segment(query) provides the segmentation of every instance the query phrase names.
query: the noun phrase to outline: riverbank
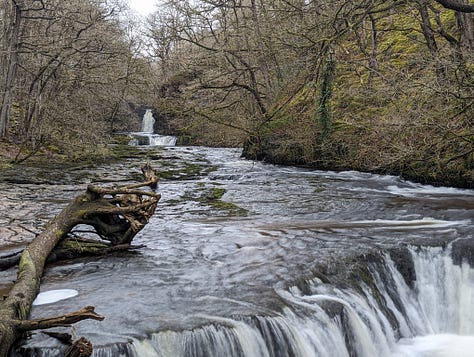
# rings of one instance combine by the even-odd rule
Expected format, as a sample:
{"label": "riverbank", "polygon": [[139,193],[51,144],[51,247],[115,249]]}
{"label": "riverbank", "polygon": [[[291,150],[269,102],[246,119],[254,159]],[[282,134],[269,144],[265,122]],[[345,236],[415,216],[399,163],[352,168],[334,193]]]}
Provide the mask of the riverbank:
{"label": "riverbank", "polygon": [[113,161],[131,156],[135,156],[139,154],[139,149],[135,147],[127,145],[129,138],[116,136],[108,143],[101,143],[87,149],[86,148],[73,152],[66,151],[54,146],[46,146],[33,153],[23,149],[20,146],[8,141],[0,141],[0,168],[7,168],[20,164],[35,166],[45,165],[46,167],[52,164],[61,165],[73,165],[96,164]]}
{"label": "riverbank", "polygon": [[43,163],[47,165],[53,163],[62,163],[80,161],[92,161],[107,156],[107,150],[104,150],[106,146],[99,146],[93,149],[91,148],[90,152],[78,152],[76,156],[66,152],[54,146],[44,146],[37,150],[32,151],[14,143],[4,140],[0,142],[0,168],[5,168],[25,162],[30,163],[35,165]]}
{"label": "riverbank", "polygon": [[11,161],[15,159],[16,154],[18,150],[17,146],[10,143],[4,141],[0,141],[0,168],[2,168],[8,165]]}
{"label": "riverbank", "polygon": [[259,140],[250,140],[244,145],[243,156],[248,159],[263,161],[271,164],[297,166],[320,170],[337,171],[357,171],[377,174],[398,176],[409,181],[436,186],[444,186],[474,189],[474,159],[472,153],[469,158],[456,157],[456,151],[447,150],[442,152],[418,151],[416,155],[390,152],[380,150],[381,140],[372,146],[359,142],[357,136],[348,137],[340,136],[337,141],[320,145],[316,142],[308,144],[308,140],[293,140],[289,138],[277,138],[271,135]]}
{"label": "riverbank", "polygon": [[[457,90],[449,81],[438,81],[429,68],[422,71],[425,79],[431,77],[433,87],[409,81],[392,73],[391,83],[387,86],[386,79],[373,79],[370,85],[358,82],[350,66],[341,64],[337,79],[333,84],[330,100],[321,107],[320,99],[321,89],[307,85],[295,92],[291,100],[286,100],[286,104],[273,113],[270,120],[265,121],[252,136],[248,138],[244,146],[244,156],[250,159],[256,159],[275,164],[307,166],[315,169],[341,171],[348,170],[394,175],[425,184],[470,188],[474,188],[474,133],[471,128],[474,111],[473,103],[461,98],[446,96],[447,92]],[[466,89],[466,97],[471,97],[472,93]]]}
{"label": "riverbank", "polygon": [[[355,20],[342,32],[333,22],[313,33],[314,37],[304,51],[300,51],[311,32],[294,25],[306,23],[289,15],[279,22],[277,27],[287,25],[293,34],[305,33],[292,47],[282,43],[279,31],[267,31],[261,41],[247,43],[247,52],[257,55],[246,59],[246,64],[224,60],[196,69],[196,58],[201,58],[202,63],[208,63],[207,42],[203,42],[188,65],[193,71],[180,69],[167,78],[164,86],[168,89],[156,106],[182,122],[179,127],[192,129],[189,144],[211,145],[218,138],[224,138],[220,145],[232,144],[229,138],[238,137],[244,145],[244,157],[276,164],[300,165],[323,170],[353,170],[395,175],[422,183],[469,188],[474,186],[474,85],[474,53],[472,45],[463,45],[463,29],[467,28],[459,22],[460,16],[448,9],[428,8],[426,4],[399,4],[396,11],[377,8],[377,16]],[[328,13],[317,21],[321,13],[311,13],[315,8],[308,6],[293,13],[303,17],[316,28],[335,15]],[[431,22],[450,33],[448,40],[425,25]],[[324,31],[335,28],[337,33],[322,41]],[[215,45],[224,53],[229,50],[225,42]],[[261,8],[262,21],[267,21],[268,9]],[[273,45],[263,51],[264,43]],[[340,23],[347,23],[344,15]]]}
{"label": "riverbank", "polygon": [[[250,160],[256,160],[278,165],[307,167],[313,169],[335,171],[357,171],[398,176],[411,181],[438,186],[446,186],[464,188],[474,188],[474,160],[452,160],[451,165],[444,165],[434,162],[435,156],[429,153],[425,153],[416,158],[412,156],[402,157],[392,154],[397,160],[386,160],[388,153],[380,152],[377,145],[370,147],[364,146],[364,152],[359,148],[361,144],[354,143],[354,136],[340,135],[340,140],[335,144],[325,147],[317,147],[316,142],[306,147],[302,143],[308,144],[308,140],[284,138],[274,133],[260,140],[248,139],[244,146],[242,156]],[[89,164],[97,164],[140,155],[140,149],[123,143],[116,144],[116,139],[113,144],[105,145],[93,155],[88,155],[73,157],[50,150],[42,150],[28,158],[23,164],[36,166],[56,164],[70,166]],[[15,159],[23,158],[17,154],[20,149],[17,145],[3,141],[0,144],[0,168],[7,168],[13,166]],[[444,155],[455,155],[445,151]],[[386,162],[382,162],[381,158],[385,158]]]}

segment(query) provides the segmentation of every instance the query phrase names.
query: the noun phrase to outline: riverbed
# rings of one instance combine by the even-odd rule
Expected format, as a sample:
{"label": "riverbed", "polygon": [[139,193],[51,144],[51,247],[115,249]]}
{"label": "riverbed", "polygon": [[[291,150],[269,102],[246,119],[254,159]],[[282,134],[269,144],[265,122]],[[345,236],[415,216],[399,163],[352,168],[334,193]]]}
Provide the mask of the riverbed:
{"label": "riverbed", "polygon": [[[82,321],[75,326],[75,333],[93,341],[96,356],[364,356],[473,356],[474,313],[470,310],[474,302],[473,243],[474,191],[417,184],[396,177],[353,172],[325,172],[293,167],[282,167],[241,159],[240,150],[196,147],[169,147],[161,149],[142,149],[143,154],[108,165],[69,168],[25,169],[20,172],[3,172],[0,182],[1,210],[0,233],[5,245],[21,247],[28,240],[73,197],[90,184],[129,183],[138,178],[140,165],[147,160],[163,174],[158,190],[162,196],[156,214],[133,242],[145,246],[134,252],[54,264],[47,269],[41,287],[42,292],[61,289],[76,290],[78,295],[52,303],[33,307],[33,317],[59,315],[90,305],[107,318],[103,321]],[[58,356],[62,347],[55,340],[37,332],[28,341],[18,355]],[[15,277],[15,270],[8,270],[0,274],[4,289]],[[402,264],[410,265],[410,274],[404,271]]]}

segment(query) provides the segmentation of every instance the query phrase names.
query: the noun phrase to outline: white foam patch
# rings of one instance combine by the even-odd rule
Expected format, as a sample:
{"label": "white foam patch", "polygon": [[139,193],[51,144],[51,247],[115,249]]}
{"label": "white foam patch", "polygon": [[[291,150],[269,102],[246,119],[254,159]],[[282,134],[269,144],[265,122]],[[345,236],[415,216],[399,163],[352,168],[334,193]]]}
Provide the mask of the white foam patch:
{"label": "white foam patch", "polygon": [[432,335],[417,337],[410,339],[403,339],[399,341],[391,357],[474,357],[474,336],[464,336],[449,334],[440,334],[438,335]]}
{"label": "white foam patch", "polygon": [[438,220],[431,218],[424,218],[420,220],[381,220],[383,219],[371,220],[355,221],[351,222],[356,226],[359,225],[365,225],[374,227],[387,228],[397,228],[402,227],[408,229],[431,228],[445,228],[455,226],[464,225],[468,225],[472,222],[470,220],[452,221]]}
{"label": "white foam patch", "polygon": [[474,190],[467,189],[463,189],[448,187],[436,187],[428,185],[420,185],[418,186],[410,187],[406,187],[402,188],[397,186],[388,186],[387,189],[392,194],[404,196],[411,197],[419,195],[440,195],[449,196],[453,195],[458,196],[474,196]]}
{"label": "white foam patch", "polygon": [[386,220],[382,219],[353,221],[320,221],[310,222],[273,224],[269,225],[261,226],[259,228],[272,230],[289,229],[325,229],[323,228],[340,229],[367,228],[372,229],[402,229],[406,230],[417,229],[432,229],[447,228],[455,226],[463,226],[471,224],[471,220],[447,221],[426,217],[422,219],[412,220]]}
{"label": "white foam patch", "polygon": [[34,307],[35,306],[48,304],[74,297],[78,295],[78,291],[71,289],[59,289],[57,290],[52,290],[40,293],[33,302]]}

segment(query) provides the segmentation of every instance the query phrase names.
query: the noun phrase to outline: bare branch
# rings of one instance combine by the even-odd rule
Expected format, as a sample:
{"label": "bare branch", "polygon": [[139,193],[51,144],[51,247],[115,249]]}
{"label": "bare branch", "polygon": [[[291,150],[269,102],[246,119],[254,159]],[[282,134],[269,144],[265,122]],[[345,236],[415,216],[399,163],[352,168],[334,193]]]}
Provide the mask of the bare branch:
{"label": "bare branch", "polygon": [[474,13],[474,5],[462,3],[461,1],[457,0],[434,0],[443,6],[444,7],[453,10],[466,13]]}
{"label": "bare branch", "polygon": [[68,326],[83,320],[90,319],[101,321],[104,320],[104,316],[100,315],[96,313],[93,306],[87,306],[80,310],[64,315],[55,317],[39,319],[25,320],[19,320],[15,322],[16,326],[23,332],[41,329],[46,329],[55,327]]}

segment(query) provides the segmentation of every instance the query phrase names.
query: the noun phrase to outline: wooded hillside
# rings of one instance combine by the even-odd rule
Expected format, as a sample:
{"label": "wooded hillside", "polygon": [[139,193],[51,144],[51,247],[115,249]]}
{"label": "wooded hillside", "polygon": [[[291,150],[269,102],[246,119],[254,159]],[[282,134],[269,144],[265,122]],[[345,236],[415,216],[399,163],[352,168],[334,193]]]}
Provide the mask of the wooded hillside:
{"label": "wooded hillside", "polygon": [[473,79],[474,25],[472,12],[474,5],[468,1],[349,1],[265,1],[251,0],[229,1],[178,1],[170,0],[150,21],[150,29],[164,82],[157,105],[181,120],[188,134],[196,139],[214,143],[218,132],[224,141],[229,137],[245,141],[245,156],[280,163],[294,163],[329,169],[353,169],[399,174],[424,182],[470,186],[474,180]]}
{"label": "wooded hillside", "polygon": [[397,174],[424,182],[472,187],[474,180],[474,79],[474,2],[467,0],[417,0],[405,1],[357,0],[316,1],[308,0],[174,0],[158,1],[157,12],[138,22],[132,19],[123,0],[78,1],[42,0],[4,0],[0,7],[0,24],[3,28],[0,82],[0,139],[17,146],[16,162],[39,150],[62,153],[68,159],[101,155],[113,131],[138,130],[140,106],[154,108],[157,127],[178,135],[180,144],[228,146],[244,145],[244,154],[249,158],[279,163],[301,164],[323,169],[351,169]]}
{"label": "wooded hillside", "polygon": [[0,3],[1,50],[0,93],[0,138],[17,146],[16,162],[39,150],[63,153],[71,160],[87,156],[99,155],[113,130],[123,130],[129,127],[130,118],[134,115],[133,105],[143,104],[141,99],[149,90],[151,80],[150,61],[142,54],[143,42],[139,37],[137,27],[122,0],[79,1],[45,0],[5,0]]}

